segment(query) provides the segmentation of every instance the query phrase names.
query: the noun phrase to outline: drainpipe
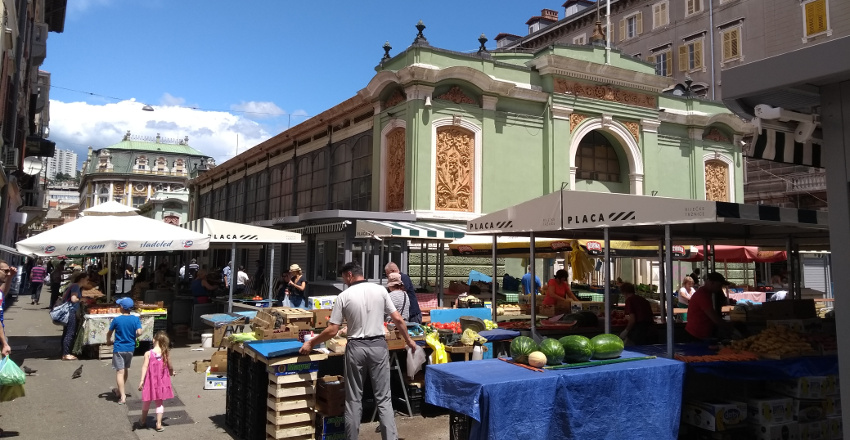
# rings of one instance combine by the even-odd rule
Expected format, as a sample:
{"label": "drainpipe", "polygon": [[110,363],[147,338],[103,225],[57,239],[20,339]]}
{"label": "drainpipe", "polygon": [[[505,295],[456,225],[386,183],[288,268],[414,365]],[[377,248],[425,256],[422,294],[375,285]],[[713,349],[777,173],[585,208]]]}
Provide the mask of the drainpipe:
{"label": "drainpipe", "polygon": [[715,73],[715,60],[714,37],[713,12],[713,0],[708,0],[709,8],[709,23],[710,45],[711,61],[710,66],[711,96],[712,100],[715,100],[715,90],[716,86]]}
{"label": "drainpipe", "polygon": [[607,0],[606,5],[606,33],[605,64],[610,64],[611,44],[612,29],[611,28],[610,12],[611,0]]}

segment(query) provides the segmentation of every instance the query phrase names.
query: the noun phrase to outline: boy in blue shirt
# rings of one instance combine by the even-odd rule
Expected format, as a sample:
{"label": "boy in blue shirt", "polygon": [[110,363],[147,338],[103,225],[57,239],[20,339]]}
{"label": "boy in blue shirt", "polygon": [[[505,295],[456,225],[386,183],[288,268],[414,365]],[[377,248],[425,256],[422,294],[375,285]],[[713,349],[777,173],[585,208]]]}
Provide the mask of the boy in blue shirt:
{"label": "boy in blue shirt", "polygon": [[[112,389],[119,401],[120,406],[125,404],[125,385],[128,379],[128,374],[135,348],[135,339],[142,334],[142,327],[139,317],[131,315],[130,312],[133,308],[134,304],[133,300],[129,298],[120,298],[116,302],[121,308],[122,315],[114,318],[110,325],[107,335],[107,344],[113,346],[113,357],[112,363],[113,367],[116,371],[117,388]],[[113,345],[113,334],[115,337]]]}

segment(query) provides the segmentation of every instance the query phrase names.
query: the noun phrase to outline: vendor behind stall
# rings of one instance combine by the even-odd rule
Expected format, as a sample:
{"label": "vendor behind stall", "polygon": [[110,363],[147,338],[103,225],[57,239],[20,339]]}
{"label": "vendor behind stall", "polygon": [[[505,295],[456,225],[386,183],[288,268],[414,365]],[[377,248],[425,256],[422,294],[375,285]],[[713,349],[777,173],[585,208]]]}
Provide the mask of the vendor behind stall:
{"label": "vendor behind stall", "polygon": [[620,293],[625,296],[625,312],[627,323],[626,327],[619,336],[628,344],[633,345],[640,345],[651,344],[655,342],[655,338],[652,332],[652,327],[654,316],[649,302],[646,298],[636,295],[634,284],[625,282],[620,287]]}
{"label": "vendor behind stall", "polygon": [[218,284],[220,281],[220,277],[215,273],[208,273],[205,271],[199,271],[198,276],[191,283],[190,288],[195,304],[202,304],[210,302],[210,297],[214,296],[215,292],[218,288]]}
{"label": "vendor behind stall", "polygon": [[685,329],[691,339],[700,341],[720,335],[725,335],[731,333],[732,325],[722,319],[721,310],[713,307],[713,299],[715,295],[722,294],[723,287],[730,284],[723,275],[716,272],[711,272],[706,275],[704,284],[699,288],[689,300],[688,309],[688,318]]}
{"label": "vendor behind stall", "polygon": [[568,279],[568,272],[563,269],[557,271],[554,278],[548,281],[548,287],[546,290],[545,297],[543,301],[543,305],[569,305],[569,301],[580,301],[571,291]]}

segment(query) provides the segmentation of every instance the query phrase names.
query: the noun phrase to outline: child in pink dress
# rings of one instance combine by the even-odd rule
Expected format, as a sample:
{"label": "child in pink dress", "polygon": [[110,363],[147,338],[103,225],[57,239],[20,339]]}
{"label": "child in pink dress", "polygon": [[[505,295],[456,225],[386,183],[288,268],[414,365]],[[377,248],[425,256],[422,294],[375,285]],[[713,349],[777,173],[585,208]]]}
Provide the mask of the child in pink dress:
{"label": "child in pink dress", "polygon": [[145,357],[142,369],[142,379],[138,388],[142,393],[143,406],[140,420],[137,424],[141,427],[146,427],[146,421],[151,402],[156,401],[156,424],[155,431],[163,432],[162,421],[164,409],[162,400],[174,398],[170,376],[175,374],[169,358],[169,353],[170,340],[165,332],[159,330],[153,338],[154,345],[152,349],[145,353]]}

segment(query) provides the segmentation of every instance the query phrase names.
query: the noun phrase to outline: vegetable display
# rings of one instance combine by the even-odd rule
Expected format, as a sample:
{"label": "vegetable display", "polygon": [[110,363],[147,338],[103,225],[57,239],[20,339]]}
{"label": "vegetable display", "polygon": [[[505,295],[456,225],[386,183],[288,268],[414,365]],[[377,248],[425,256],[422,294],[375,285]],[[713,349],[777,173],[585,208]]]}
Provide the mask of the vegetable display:
{"label": "vegetable display", "polygon": [[545,355],[548,365],[559,365],[563,362],[565,355],[564,348],[558,340],[547,338],[542,341],[539,348],[541,353]]}
{"label": "vegetable display", "polygon": [[523,363],[528,363],[528,356],[533,352],[538,350],[538,347],[534,340],[526,336],[518,336],[511,342],[510,349],[511,356],[515,361]]}
{"label": "vegetable display", "polygon": [[590,340],[593,351],[593,359],[613,359],[619,357],[624,349],[624,345],[623,340],[616,335],[610,334],[601,334],[594,337]]}
{"label": "vegetable display", "polygon": [[587,362],[593,355],[593,350],[590,339],[584,336],[578,335],[569,335],[561,338],[559,342],[562,346],[564,350],[564,360],[569,363]]}

